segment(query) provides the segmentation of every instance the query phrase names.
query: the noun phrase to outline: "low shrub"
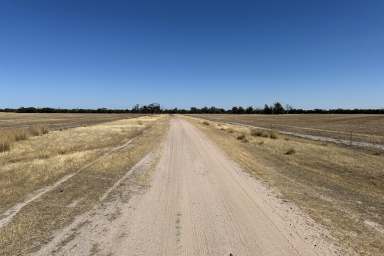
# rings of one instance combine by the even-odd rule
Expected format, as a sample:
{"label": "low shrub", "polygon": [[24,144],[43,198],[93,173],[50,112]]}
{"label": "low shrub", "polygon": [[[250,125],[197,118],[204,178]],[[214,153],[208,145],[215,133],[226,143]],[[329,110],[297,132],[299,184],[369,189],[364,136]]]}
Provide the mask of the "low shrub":
{"label": "low shrub", "polygon": [[210,122],[205,121],[204,121],[201,123],[207,126],[211,125],[208,123]]}
{"label": "low shrub", "polygon": [[258,137],[268,137],[268,134],[264,131],[257,129],[254,128],[250,130],[252,131],[250,132],[251,136]]}
{"label": "low shrub", "polygon": [[230,133],[234,133],[234,130],[231,128],[230,128],[226,130],[228,131],[226,132]]}
{"label": "low shrub", "polygon": [[288,149],[285,153],[287,155],[291,155],[296,153],[296,150],[293,148]]}
{"label": "low shrub", "polygon": [[271,139],[277,139],[278,137],[278,135],[276,131],[270,131],[269,136]]}
{"label": "low shrub", "polygon": [[238,135],[237,138],[239,140],[243,142],[248,142],[248,140],[245,134],[241,133],[243,134]]}
{"label": "low shrub", "polygon": [[245,138],[245,134],[241,134],[236,137],[238,138],[236,139],[241,140]]}

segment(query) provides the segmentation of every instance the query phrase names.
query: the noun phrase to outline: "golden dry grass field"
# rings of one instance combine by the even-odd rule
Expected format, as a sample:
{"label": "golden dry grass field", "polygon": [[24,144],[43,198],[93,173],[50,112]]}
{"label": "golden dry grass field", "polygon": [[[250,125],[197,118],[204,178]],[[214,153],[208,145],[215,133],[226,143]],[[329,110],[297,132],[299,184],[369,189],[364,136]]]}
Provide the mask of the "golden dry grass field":
{"label": "golden dry grass field", "polygon": [[[93,126],[95,115],[82,115],[77,121],[68,119],[72,126],[74,121],[78,126],[86,124],[89,126],[52,131],[25,138],[14,142],[10,150],[0,153],[0,255],[24,255],[39,249],[44,243],[50,239],[55,231],[68,225],[78,215],[89,210],[99,202],[109,188],[146,154],[154,149],[161,139],[167,127],[166,116],[147,116],[124,119],[105,122],[109,119],[117,119],[117,116],[99,116],[97,122],[104,122]],[[39,115],[36,121],[31,123],[58,124],[62,127],[67,125],[63,120],[57,121],[57,115],[53,114],[46,120]],[[26,115],[27,121],[20,117],[12,122],[29,124],[29,119],[36,116]]]}
{"label": "golden dry grass field", "polygon": [[[359,255],[381,255],[384,251],[384,157],[368,151],[357,150],[353,148],[341,147],[335,144],[330,144],[283,135],[275,131],[269,131],[201,119],[194,117],[187,117],[215,141],[232,159],[238,163],[253,176],[260,180],[276,191],[285,202],[297,205],[319,223],[326,227],[339,242]],[[217,116],[209,119],[228,120],[231,116]],[[377,124],[376,130],[383,129],[377,125],[381,119],[377,118],[373,123]],[[244,120],[240,116],[236,121]],[[351,123],[351,127],[358,124]],[[344,122],[344,127],[349,125]],[[375,130],[372,126],[370,131]]]}
{"label": "golden dry grass field", "polygon": [[90,125],[117,120],[138,117],[143,115],[139,114],[66,114],[68,113],[62,114],[60,113],[56,114],[28,113],[10,113],[0,112],[0,152],[9,151],[14,143],[15,142],[27,139],[29,137],[36,136],[48,133],[49,130],[59,130]]}

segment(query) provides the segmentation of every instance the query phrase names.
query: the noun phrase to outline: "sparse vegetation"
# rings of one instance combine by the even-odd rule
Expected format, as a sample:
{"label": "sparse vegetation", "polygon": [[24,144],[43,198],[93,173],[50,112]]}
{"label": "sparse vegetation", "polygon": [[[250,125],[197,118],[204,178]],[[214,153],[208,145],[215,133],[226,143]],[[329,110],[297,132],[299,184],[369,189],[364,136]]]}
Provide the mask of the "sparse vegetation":
{"label": "sparse vegetation", "polygon": [[[249,126],[253,126],[276,131],[296,133],[298,134],[318,136],[341,140],[361,142],[384,145],[384,115],[373,115],[357,114],[353,115],[341,114],[316,114],[294,115],[250,115],[246,114],[242,115],[226,114],[214,114],[212,115],[196,115],[211,121],[228,122],[233,122]],[[257,133],[261,135],[261,132],[255,131],[255,137]]]}
{"label": "sparse vegetation", "polygon": [[208,123],[210,122],[205,121],[204,121],[201,123],[207,126],[211,125]]}
{"label": "sparse vegetation", "polygon": [[268,138],[268,137],[272,139],[276,139],[278,138],[278,134],[277,131],[272,130],[270,131],[263,130],[255,128],[251,128],[250,131],[251,136],[258,137],[263,137]]}

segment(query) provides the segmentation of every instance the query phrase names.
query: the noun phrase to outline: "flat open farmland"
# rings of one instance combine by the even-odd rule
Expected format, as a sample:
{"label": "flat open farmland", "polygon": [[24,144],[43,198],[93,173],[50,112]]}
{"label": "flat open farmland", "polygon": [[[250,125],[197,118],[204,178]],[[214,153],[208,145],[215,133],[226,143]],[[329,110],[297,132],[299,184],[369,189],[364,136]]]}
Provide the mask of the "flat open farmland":
{"label": "flat open farmland", "polygon": [[272,129],[300,134],[324,137],[339,140],[343,140],[347,142],[352,141],[384,145],[384,115],[365,115],[327,114],[284,115],[241,115],[219,114],[212,114],[208,115],[196,115],[196,116],[212,120],[224,122],[230,122]]}
{"label": "flat open farmland", "polygon": [[80,114],[68,113],[10,113],[0,112],[0,129],[12,128],[27,128],[33,126],[43,126],[49,128],[50,130],[54,130],[62,128],[70,128],[94,124],[111,121],[128,118],[140,116],[142,114],[86,114],[78,113]]}
{"label": "flat open farmland", "polygon": [[262,180],[271,187],[277,190],[283,200],[282,204],[293,203],[322,225],[348,249],[352,250],[337,255],[355,255],[353,251],[360,255],[383,255],[384,243],[384,160],[382,155],[364,150],[356,150],[350,147],[342,147],[337,144],[326,143],[284,135],[275,131],[268,131],[232,124],[228,124],[189,117],[199,127],[235,161],[258,180]]}
{"label": "flat open farmland", "polygon": [[[132,183],[123,193],[124,198],[128,199],[132,194],[130,189],[138,189],[145,185],[147,173],[143,171],[129,176],[133,171],[129,172],[141,159],[150,153],[162,137],[166,127],[166,116],[143,116],[135,118],[131,118],[60,130],[52,131],[14,141],[8,150],[0,153],[0,255],[23,255],[37,250],[51,238],[55,231],[65,227],[74,221],[75,217],[90,210],[101,201],[105,202],[117,191],[117,187],[122,181]],[[82,124],[86,120],[92,120],[92,115],[82,115]],[[27,120],[20,118],[22,122],[28,124]],[[54,115],[48,115],[52,121]]]}
{"label": "flat open farmland", "polygon": [[373,152],[289,136],[276,132],[179,115],[157,115],[133,117],[92,124],[94,115],[84,115],[82,121],[76,120],[77,127],[67,127],[62,119],[57,124],[53,115],[46,115],[56,125],[46,129],[36,127],[50,123],[40,116],[39,122],[30,122],[37,119],[34,115],[13,115],[19,118],[7,120],[14,125],[0,131],[2,147],[0,154],[0,255],[32,255],[37,256],[98,255],[231,256],[275,255],[282,256],[298,256],[381,255],[384,248],[384,174],[383,156]]}

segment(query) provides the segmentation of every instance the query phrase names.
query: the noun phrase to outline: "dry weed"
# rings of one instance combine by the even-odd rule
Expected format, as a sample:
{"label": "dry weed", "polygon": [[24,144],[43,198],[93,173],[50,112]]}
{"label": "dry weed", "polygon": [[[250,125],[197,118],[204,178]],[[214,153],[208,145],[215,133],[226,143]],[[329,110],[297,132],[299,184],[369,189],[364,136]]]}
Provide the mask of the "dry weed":
{"label": "dry weed", "polygon": [[296,153],[296,150],[293,148],[288,149],[285,153],[287,155],[291,155]]}

